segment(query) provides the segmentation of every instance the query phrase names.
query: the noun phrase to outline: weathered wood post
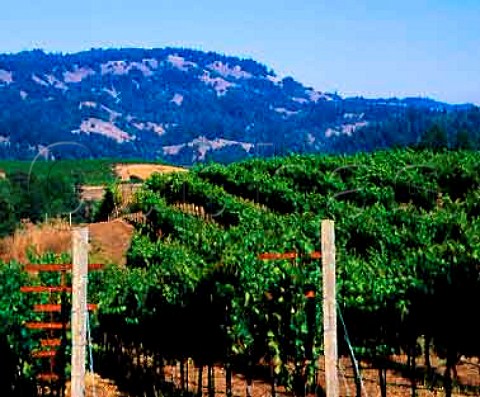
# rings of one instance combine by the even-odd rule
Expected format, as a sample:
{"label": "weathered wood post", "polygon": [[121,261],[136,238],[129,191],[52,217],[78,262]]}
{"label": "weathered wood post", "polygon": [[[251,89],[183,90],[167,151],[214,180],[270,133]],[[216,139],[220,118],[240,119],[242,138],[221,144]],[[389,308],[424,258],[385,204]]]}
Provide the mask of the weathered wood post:
{"label": "weathered wood post", "polygon": [[322,257],[323,279],[323,315],[324,337],[325,363],[326,397],[339,397],[338,369],[337,368],[338,357],[337,336],[337,321],[336,298],[336,282],[335,259],[335,243],[334,222],[330,220],[322,220],[321,229],[321,243]]}
{"label": "weathered wood post", "polygon": [[72,339],[71,378],[71,397],[85,397],[85,375],[86,339],[87,291],[88,259],[88,227],[83,227],[74,229],[72,235],[73,242],[72,253],[73,262],[72,275],[72,320],[71,325]]}

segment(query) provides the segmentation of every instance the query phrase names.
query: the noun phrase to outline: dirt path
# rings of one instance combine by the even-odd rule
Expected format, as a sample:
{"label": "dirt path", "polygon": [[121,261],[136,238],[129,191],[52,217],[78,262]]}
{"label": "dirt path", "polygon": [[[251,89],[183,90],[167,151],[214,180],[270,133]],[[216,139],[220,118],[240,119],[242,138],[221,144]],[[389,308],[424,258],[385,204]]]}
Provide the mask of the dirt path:
{"label": "dirt path", "polygon": [[91,244],[91,261],[101,263],[111,263],[123,266],[126,262],[126,254],[130,246],[131,240],[134,230],[133,226],[126,222],[120,219],[116,219],[109,222],[96,223],[89,225]]}

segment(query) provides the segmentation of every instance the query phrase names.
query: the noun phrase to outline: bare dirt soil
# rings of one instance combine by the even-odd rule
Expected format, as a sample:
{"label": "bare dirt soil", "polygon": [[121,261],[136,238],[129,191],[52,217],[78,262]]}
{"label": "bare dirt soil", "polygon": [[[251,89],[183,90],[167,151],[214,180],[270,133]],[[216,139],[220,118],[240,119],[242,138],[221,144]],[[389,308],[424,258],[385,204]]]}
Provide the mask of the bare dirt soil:
{"label": "bare dirt soil", "polygon": [[[452,393],[452,397],[471,397],[480,395],[474,388],[480,388],[480,381],[479,364],[474,360],[462,360],[457,367],[458,375],[457,382],[461,385],[470,385],[473,390],[462,392],[456,390]],[[129,397],[129,395],[119,390],[112,380],[102,378],[97,374],[87,374],[86,381],[86,397]],[[397,371],[390,369],[387,373],[387,396],[392,397],[411,397],[411,382]],[[339,363],[340,397],[355,397],[355,385],[352,368],[348,358],[341,358]],[[378,383],[378,369],[372,368],[367,362],[361,362],[364,388],[362,393],[362,397],[380,397],[380,391]],[[270,397],[272,393],[272,386],[268,379],[254,379],[250,393],[251,397]],[[215,366],[214,374],[215,396],[226,396],[226,372],[223,366]],[[232,383],[232,392],[234,397],[246,397],[247,382],[243,374],[233,372]],[[165,380],[172,383],[178,390],[181,386],[181,375],[179,365],[173,366],[165,366]],[[193,361],[188,361],[188,391],[196,395],[198,388],[198,368],[194,366]],[[421,385],[419,381],[417,388],[417,397],[439,397],[445,395],[445,391],[439,386],[433,388]],[[207,368],[204,367],[202,379],[203,396],[208,396],[208,381]],[[289,392],[282,386],[278,386],[274,389],[278,397],[293,397],[293,393]],[[442,360],[432,356],[432,364],[440,375],[443,371]],[[393,363],[399,365],[406,364],[406,355],[391,357]],[[325,388],[324,368],[321,362],[319,374],[321,387]],[[67,383],[66,397],[70,397],[69,383]],[[417,359],[420,367],[421,359]],[[307,397],[314,397],[313,393]]]}
{"label": "bare dirt soil", "polygon": [[[114,382],[110,380],[101,378],[99,375],[95,374],[88,373],[85,378],[86,387],[85,393],[85,397],[129,397],[125,394],[120,392]],[[71,393],[70,382],[67,382],[65,393],[65,397],[71,397]]]}
{"label": "bare dirt soil", "polygon": [[[452,393],[452,397],[471,397],[480,395],[480,365],[474,360],[462,359],[457,367],[458,377],[456,381],[459,386],[466,386],[470,390],[460,391],[457,386]],[[387,396],[392,397],[411,397],[411,382],[401,370],[401,366],[405,366],[408,358],[404,355],[391,357],[392,366],[397,368],[387,370]],[[340,397],[355,397],[355,382],[352,365],[348,357],[341,357],[339,363],[339,369]],[[363,397],[381,397],[378,379],[378,369],[374,368],[367,362],[362,362]],[[272,395],[272,385],[268,380],[254,379],[251,392],[252,397],[268,397]],[[432,387],[423,384],[419,381],[417,385],[417,397],[439,397],[445,395],[445,391],[441,386],[441,382]],[[226,395],[225,369],[217,365],[214,372],[215,395]],[[245,397],[247,384],[245,377],[241,374],[234,374],[232,381],[233,397]],[[181,381],[179,366],[167,366],[166,371],[166,379],[180,387]],[[197,391],[198,368],[189,363],[189,391],[193,392]],[[440,379],[445,370],[444,361],[433,355],[431,360],[436,373]],[[294,395],[281,386],[277,386],[275,390],[278,397],[291,397]],[[319,373],[320,384],[325,390],[325,375],[323,361],[321,359]],[[206,369],[204,369],[203,384],[204,395],[208,394],[207,375]],[[417,365],[421,369],[421,359],[417,358]]]}
{"label": "bare dirt soil", "polygon": [[[100,201],[103,199],[105,192],[105,186],[101,185],[82,185],[80,192],[80,198],[84,201]],[[130,202],[134,193],[143,185],[140,183],[123,183],[118,185],[118,187],[122,202],[122,204],[126,202]]]}
{"label": "bare dirt soil", "polygon": [[85,185],[81,186],[80,194],[80,198],[85,201],[98,201],[102,200],[105,193],[105,186],[101,185]]}
{"label": "bare dirt soil", "polygon": [[94,223],[89,225],[91,244],[91,260],[100,263],[111,263],[123,266],[126,262],[126,254],[130,246],[131,240],[134,230],[133,226],[126,222],[120,219],[116,219],[109,222]]}

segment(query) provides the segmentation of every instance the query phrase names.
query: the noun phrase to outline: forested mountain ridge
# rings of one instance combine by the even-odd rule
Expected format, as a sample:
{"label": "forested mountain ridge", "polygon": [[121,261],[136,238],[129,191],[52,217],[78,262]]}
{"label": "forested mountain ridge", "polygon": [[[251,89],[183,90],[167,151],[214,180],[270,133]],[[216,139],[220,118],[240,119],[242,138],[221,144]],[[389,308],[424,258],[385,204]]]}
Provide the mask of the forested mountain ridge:
{"label": "forested mountain ridge", "polygon": [[471,105],[454,106],[426,98],[384,99],[344,98],[334,93],[321,92],[303,85],[290,77],[281,78],[266,66],[252,60],[181,48],[158,49],[99,49],[73,54],[47,54],[40,50],[0,55],[0,158],[30,159],[41,149],[58,142],[75,142],[82,145],[65,144],[42,151],[48,158],[113,157],[156,159],[182,164],[211,160],[229,162],[255,155],[283,154],[287,152],[350,152],[402,145],[418,144],[432,128],[429,139],[450,146],[478,146],[480,126],[480,111]]}

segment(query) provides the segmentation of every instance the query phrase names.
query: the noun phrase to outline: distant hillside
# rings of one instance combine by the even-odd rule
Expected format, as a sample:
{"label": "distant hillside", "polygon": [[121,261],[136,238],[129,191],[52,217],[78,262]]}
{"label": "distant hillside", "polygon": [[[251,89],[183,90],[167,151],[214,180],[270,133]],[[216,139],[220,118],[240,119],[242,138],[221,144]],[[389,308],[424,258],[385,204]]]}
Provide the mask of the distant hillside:
{"label": "distant hillside", "polygon": [[[40,151],[44,157],[57,158],[102,157],[159,159],[179,165],[210,160],[229,162],[251,156],[290,152],[346,152],[417,143],[422,135],[434,122],[441,120],[453,142],[457,129],[464,128],[475,142],[474,131],[480,131],[480,118],[478,109],[467,106],[453,106],[426,98],[386,99],[342,98],[338,95],[319,91],[305,86],[290,77],[279,78],[270,68],[251,60],[179,48],[159,49],[102,49],[73,54],[47,54],[38,50],[10,55],[0,55],[0,158],[30,159]],[[48,148],[44,148],[57,142],[71,142]]]}

